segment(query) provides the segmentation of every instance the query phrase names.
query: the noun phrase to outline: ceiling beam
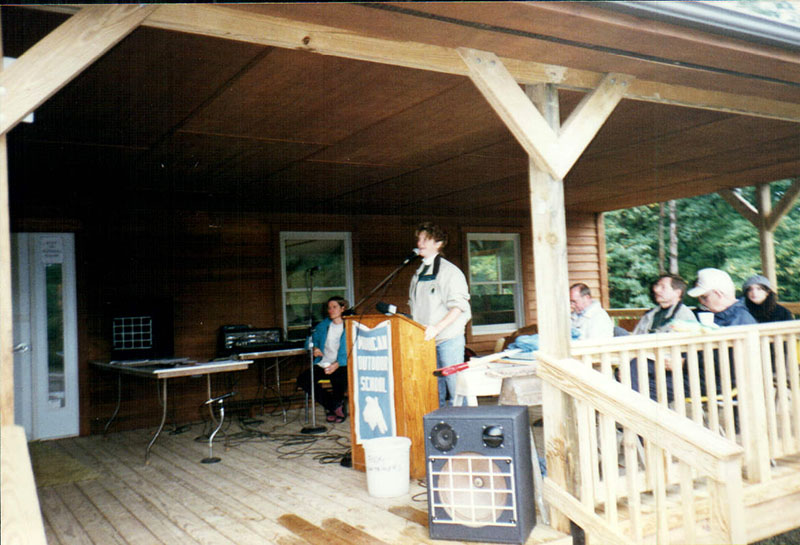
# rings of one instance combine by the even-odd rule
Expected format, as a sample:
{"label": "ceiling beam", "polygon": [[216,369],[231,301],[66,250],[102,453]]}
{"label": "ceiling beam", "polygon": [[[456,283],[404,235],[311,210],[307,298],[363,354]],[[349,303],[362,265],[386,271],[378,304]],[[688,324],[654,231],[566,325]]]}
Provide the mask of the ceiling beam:
{"label": "ceiling beam", "polygon": [[[388,40],[359,34],[343,29],[261,14],[251,9],[228,5],[163,4],[142,24],[147,26],[283,48],[295,49],[329,55],[465,76],[469,74],[456,49],[417,42]],[[800,104],[645,80],[636,80],[625,90],[624,97],[628,99],[791,121],[800,123]],[[501,56],[500,60],[519,84],[551,83],[560,88],[585,92],[597,88],[604,77],[603,73],[574,69]]]}
{"label": "ceiling beam", "polygon": [[83,8],[29,49],[8,68],[0,73],[0,134],[5,134],[25,117],[136,28],[157,6],[127,5],[96,5]]}
{"label": "ceiling beam", "polygon": [[605,122],[622,97],[633,78],[629,76],[618,74],[607,74],[596,88],[584,97],[558,132],[554,131],[502,63],[493,53],[459,47],[458,51],[470,71],[470,77],[477,87],[537,165],[558,180],[563,179]]}

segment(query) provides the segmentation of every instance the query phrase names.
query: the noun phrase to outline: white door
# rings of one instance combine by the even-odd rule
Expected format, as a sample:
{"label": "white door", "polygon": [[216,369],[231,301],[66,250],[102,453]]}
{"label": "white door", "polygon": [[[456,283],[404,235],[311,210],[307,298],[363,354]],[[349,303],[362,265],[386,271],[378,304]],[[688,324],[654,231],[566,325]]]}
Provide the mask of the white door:
{"label": "white door", "polygon": [[79,431],[77,328],[74,235],[62,233],[21,233],[12,235],[13,301],[15,360],[15,420],[25,428],[29,440],[78,435]]}

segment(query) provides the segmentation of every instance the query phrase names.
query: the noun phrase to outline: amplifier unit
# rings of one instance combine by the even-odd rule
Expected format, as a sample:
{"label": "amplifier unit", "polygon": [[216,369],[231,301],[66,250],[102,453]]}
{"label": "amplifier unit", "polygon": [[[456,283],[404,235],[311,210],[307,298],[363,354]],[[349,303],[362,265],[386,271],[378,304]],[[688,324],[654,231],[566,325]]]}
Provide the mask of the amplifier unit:
{"label": "amplifier unit", "polygon": [[253,351],[257,351],[266,347],[270,347],[280,345],[282,341],[282,332],[281,328],[266,328],[258,329],[247,326],[233,325],[235,326],[223,326],[220,328],[219,349],[220,355],[227,355],[244,352]]}

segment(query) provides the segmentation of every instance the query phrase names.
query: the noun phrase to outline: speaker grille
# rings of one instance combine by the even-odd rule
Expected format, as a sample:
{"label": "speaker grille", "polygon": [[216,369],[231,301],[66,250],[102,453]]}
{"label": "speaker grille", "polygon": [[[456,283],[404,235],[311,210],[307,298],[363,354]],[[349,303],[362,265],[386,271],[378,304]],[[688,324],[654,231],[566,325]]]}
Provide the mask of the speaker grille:
{"label": "speaker grille", "polygon": [[515,526],[517,522],[517,502],[514,485],[514,465],[511,458],[504,456],[485,456],[478,453],[466,452],[456,456],[432,456],[428,457],[429,485],[434,503],[432,513],[445,513],[446,517],[435,516],[435,522],[442,524],[456,524],[472,527],[480,527],[488,523],[497,526]]}

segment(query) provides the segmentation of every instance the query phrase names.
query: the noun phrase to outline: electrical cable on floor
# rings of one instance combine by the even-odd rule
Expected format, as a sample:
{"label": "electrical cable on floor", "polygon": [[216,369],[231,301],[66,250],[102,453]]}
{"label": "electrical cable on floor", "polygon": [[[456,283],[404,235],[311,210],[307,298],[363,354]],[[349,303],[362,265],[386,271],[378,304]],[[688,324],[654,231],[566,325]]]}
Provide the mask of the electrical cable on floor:
{"label": "electrical cable on floor", "polygon": [[[293,418],[289,418],[286,423],[274,424],[268,432],[259,428],[266,424],[263,420],[242,416],[231,418],[224,422],[223,427],[214,439],[215,443],[222,442],[228,449],[245,443],[268,442],[277,443],[276,449],[280,459],[293,459],[308,455],[322,464],[338,463],[347,467],[351,464],[350,437],[335,432],[335,425],[331,424],[331,429],[327,433],[319,435],[311,435],[296,433],[280,433],[279,430],[284,429],[290,424],[296,423],[300,418],[301,409],[297,409]],[[216,424],[208,418],[203,422],[204,426],[203,434],[195,438],[195,442],[206,443]],[[240,431],[230,429],[235,421]]]}
{"label": "electrical cable on floor", "polygon": [[427,483],[426,479],[417,479],[417,485],[425,489],[425,491],[414,494],[411,498],[413,502],[427,503],[428,500]]}

